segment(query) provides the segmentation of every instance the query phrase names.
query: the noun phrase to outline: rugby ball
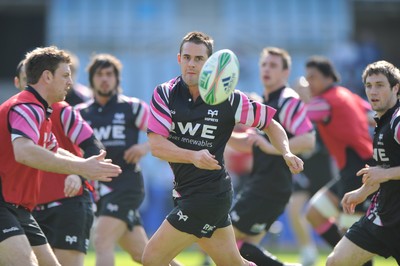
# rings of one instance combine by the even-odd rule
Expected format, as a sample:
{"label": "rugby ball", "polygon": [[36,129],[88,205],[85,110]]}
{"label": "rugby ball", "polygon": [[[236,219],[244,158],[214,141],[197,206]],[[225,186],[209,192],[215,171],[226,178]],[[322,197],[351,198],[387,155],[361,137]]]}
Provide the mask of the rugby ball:
{"label": "rugby ball", "polygon": [[201,97],[206,104],[212,105],[216,105],[225,101],[232,93],[234,91],[238,81],[239,75],[239,62],[235,54],[230,49],[224,49],[217,51],[210,56],[202,67],[199,77],[199,92]]}

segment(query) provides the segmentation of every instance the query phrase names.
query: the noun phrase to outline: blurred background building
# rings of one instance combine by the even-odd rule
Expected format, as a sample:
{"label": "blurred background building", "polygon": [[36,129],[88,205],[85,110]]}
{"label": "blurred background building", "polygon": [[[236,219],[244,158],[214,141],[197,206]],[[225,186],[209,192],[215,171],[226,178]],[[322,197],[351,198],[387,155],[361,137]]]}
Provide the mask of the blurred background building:
{"label": "blurred background building", "polygon": [[[369,63],[378,59],[385,59],[400,67],[400,55],[398,51],[400,16],[400,0],[204,0],[200,1],[194,0],[0,0],[0,52],[1,56],[0,73],[0,103],[17,92],[12,83],[16,66],[26,53],[38,46],[54,45],[73,52],[79,57],[81,64],[78,74],[78,82],[88,85],[86,66],[92,53],[111,53],[120,58],[124,66],[121,83],[125,94],[149,101],[153,90],[156,85],[179,74],[176,57],[181,39],[187,32],[194,30],[204,31],[214,37],[216,50],[227,48],[233,50],[239,58],[241,71],[238,88],[244,91],[262,91],[258,76],[258,59],[261,49],[266,46],[278,46],[287,49],[292,56],[293,66],[290,82],[303,74],[305,59],[316,54],[328,56],[336,65],[342,77],[342,84],[363,96],[363,90],[360,76],[363,68]],[[161,222],[171,204],[169,190],[172,185],[172,176],[167,165],[148,155],[142,162],[148,194],[143,210],[147,229],[151,234]],[[290,233],[283,229],[282,237],[290,238]]]}

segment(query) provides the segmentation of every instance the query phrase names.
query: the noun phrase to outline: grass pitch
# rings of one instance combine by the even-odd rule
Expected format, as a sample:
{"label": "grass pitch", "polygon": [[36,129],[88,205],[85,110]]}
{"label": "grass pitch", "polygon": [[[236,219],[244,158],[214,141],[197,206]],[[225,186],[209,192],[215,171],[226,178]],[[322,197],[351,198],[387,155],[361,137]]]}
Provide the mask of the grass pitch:
{"label": "grass pitch", "polygon": [[[177,258],[183,265],[188,266],[202,266],[202,264],[204,257],[200,252],[193,250],[189,250],[180,254]],[[132,261],[127,253],[120,251],[116,251],[116,257],[115,266],[136,266],[140,265]],[[299,258],[297,253],[287,252],[271,252],[275,255],[281,260],[287,262],[298,262]],[[390,266],[397,265],[396,261],[393,258],[385,259],[381,257],[376,257],[374,260],[374,266]],[[85,266],[95,266],[95,254],[93,251],[89,251],[85,259]],[[324,266],[326,258],[328,254],[325,252],[320,254],[317,264],[314,266]]]}

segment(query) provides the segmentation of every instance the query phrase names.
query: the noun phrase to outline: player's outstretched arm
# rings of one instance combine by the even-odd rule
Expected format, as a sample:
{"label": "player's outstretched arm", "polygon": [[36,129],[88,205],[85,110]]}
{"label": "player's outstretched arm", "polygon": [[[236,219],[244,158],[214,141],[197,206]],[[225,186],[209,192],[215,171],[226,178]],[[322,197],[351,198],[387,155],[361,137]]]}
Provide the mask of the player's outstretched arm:
{"label": "player's outstretched arm", "polygon": [[166,161],[174,163],[189,163],[193,164],[197,167],[202,169],[213,170],[218,170],[222,168],[218,163],[214,156],[208,150],[204,149],[205,150],[195,151],[181,148],[176,145],[164,137],[158,134],[153,133],[149,133],[148,136],[151,151],[152,155]]}
{"label": "player's outstretched arm", "polygon": [[109,160],[105,159],[106,152],[102,151],[99,155],[93,156],[87,159],[76,157],[65,156],[61,154],[54,153],[36,144],[28,138],[21,137],[13,140],[13,147],[15,160],[20,163],[40,170],[64,174],[76,174],[92,180],[110,181],[112,177],[118,176],[121,172],[120,167],[111,163]]}
{"label": "player's outstretched arm", "polygon": [[291,152],[289,146],[289,141],[286,133],[281,125],[276,121],[273,118],[267,128],[264,128],[264,132],[267,134],[272,145],[278,150],[280,154],[282,154],[291,172],[295,174],[301,172],[303,169],[303,161]]}
{"label": "player's outstretched arm", "polygon": [[311,131],[313,132],[309,132],[295,136],[291,137],[289,140],[289,144],[291,152],[295,154],[299,154],[312,151],[315,147],[316,138],[315,133],[315,131]]}

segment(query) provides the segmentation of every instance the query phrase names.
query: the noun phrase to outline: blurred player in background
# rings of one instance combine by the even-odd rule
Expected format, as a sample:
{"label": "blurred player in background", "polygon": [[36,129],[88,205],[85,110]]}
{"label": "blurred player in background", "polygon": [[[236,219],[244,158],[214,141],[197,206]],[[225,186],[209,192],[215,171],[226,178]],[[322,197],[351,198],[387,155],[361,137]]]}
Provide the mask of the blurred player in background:
{"label": "blurred player in background", "polygon": [[[270,254],[258,246],[274,221],[283,213],[288,202],[292,191],[292,174],[285,164],[280,152],[273,147],[268,136],[262,132],[259,134],[233,134],[229,141],[229,145],[241,151],[252,151],[254,159],[251,175],[244,181],[241,189],[235,199],[231,214],[234,231],[240,252],[243,257],[254,262],[258,265],[285,265]],[[289,144],[292,151],[297,154],[310,151],[314,148],[315,142],[314,130],[312,124],[306,115],[305,106],[295,91],[287,86],[287,81],[290,73],[291,63],[290,55],[283,49],[275,47],[267,47],[262,50],[259,63],[260,77],[264,87],[264,104],[271,106],[277,110],[274,119],[281,123],[289,139]]]}
{"label": "blurred player in background", "polygon": [[[313,266],[318,258],[318,251],[312,235],[309,224],[305,216],[305,207],[311,197],[322,187],[334,178],[335,171],[333,161],[319,136],[317,129],[316,131],[316,144],[313,150],[307,153],[302,153],[301,158],[304,160],[305,168],[303,172],[293,176],[293,191],[288,206],[288,213],[292,228],[300,248],[301,264],[304,266]],[[295,90],[303,101],[306,105],[310,100],[309,84],[304,77],[300,77],[294,86]]]}
{"label": "blurred player in background", "polygon": [[148,239],[142,224],[141,218],[138,210],[144,198],[144,187],[143,178],[139,164],[139,160],[150,150],[147,142],[138,144],[139,132],[147,130],[147,122],[149,115],[149,109],[147,104],[139,99],[123,95],[120,85],[122,66],[121,62],[111,54],[98,54],[93,56],[88,66],[89,80],[94,96],[94,100],[75,106],[80,110],[82,117],[93,127],[96,137],[104,144],[111,160],[122,168],[122,173],[112,181],[108,183],[99,182],[97,188],[99,198],[97,202],[96,220],[94,227],[94,246],[96,253],[96,266],[107,266],[114,265],[114,248],[119,244],[123,250],[127,251],[134,261],[141,263],[143,251]]}
{"label": "blurred player in background", "polygon": [[339,80],[339,76],[331,62],[326,57],[314,56],[309,59],[306,64],[306,76],[313,99],[307,105],[307,114],[316,125],[319,133],[330,154],[334,158],[340,173],[340,180],[331,182],[322,188],[312,197],[307,214],[307,219],[319,235],[333,248],[343,236],[340,228],[348,228],[361,217],[368,207],[368,203],[359,205],[353,215],[340,213],[339,202],[345,193],[358,188],[361,184],[361,177],[356,176],[357,171],[372,161],[372,142],[369,132],[368,112],[370,108],[367,102],[346,88],[336,85]]}

